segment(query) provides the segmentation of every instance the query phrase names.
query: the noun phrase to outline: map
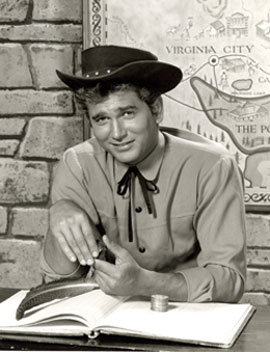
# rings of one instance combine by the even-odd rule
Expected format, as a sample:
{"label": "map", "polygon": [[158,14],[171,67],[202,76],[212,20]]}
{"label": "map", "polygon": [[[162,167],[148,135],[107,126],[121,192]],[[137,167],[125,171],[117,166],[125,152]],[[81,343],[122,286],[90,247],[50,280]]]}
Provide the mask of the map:
{"label": "map", "polygon": [[123,1],[111,0],[89,0],[89,27],[91,32],[89,45],[112,44],[136,47],[153,52],[161,61],[170,62],[181,68],[183,72],[183,80],[175,89],[164,95],[164,125],[189,130],[221,143],[232,153],[243,172],[245,184],[245,199],[247,210],[269,211],[270,207],[270,61],[268,57],[270,53],[270,1],[260,0],[127,0]]}

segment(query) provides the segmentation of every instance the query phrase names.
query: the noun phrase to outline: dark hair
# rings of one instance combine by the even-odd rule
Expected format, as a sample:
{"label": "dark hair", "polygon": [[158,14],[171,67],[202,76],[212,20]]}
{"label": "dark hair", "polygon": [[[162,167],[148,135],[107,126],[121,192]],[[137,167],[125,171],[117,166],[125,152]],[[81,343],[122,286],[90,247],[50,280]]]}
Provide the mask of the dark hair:
{"label": "dark hair", "polygon": [[87,104],[97,104],[103,102],[110,94],[118,92],[132,91],[136,93],[141,100],[145,102],[153,113],[155,112],[153,107],[155,102],[157,98],[161,98],[160,93],[155,92],[148,89],[149,88],[142,87],[129,83],[103,82],[98,82],[95,86],[91,87],[84,87],[80,88],[75,91],[75,97],[78,108],[88,113]]}

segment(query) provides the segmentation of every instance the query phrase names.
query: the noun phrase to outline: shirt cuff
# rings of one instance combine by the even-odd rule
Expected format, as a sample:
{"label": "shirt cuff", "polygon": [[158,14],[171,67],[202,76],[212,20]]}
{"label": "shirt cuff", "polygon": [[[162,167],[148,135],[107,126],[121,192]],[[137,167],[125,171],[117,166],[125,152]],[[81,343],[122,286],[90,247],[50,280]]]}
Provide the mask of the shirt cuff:
{"label": "shirt cuff", "polygon": [[182,274],[186,281],[188,292],[188,297],[187,302],[202,302],[213,301],[214,282],[214,278],[212,277],[211,273],[204,268],[198,267],[194,268],[188,268],[178,272]]}

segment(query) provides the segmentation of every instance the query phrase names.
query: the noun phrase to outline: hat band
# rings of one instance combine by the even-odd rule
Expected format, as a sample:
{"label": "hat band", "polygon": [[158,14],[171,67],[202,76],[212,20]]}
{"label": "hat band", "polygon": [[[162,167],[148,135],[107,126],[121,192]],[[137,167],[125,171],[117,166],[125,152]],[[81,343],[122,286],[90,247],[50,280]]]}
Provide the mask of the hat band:
{"label": "hat band", "polygon": [[91,78],[101,76],[108,75],[112,73],[113,71],[117,69],[117,67],[109,67],[105,68],[100,69],[102,70],[97,69],[94,71],[92,71],[84,72],[83,75],[85,78]]}

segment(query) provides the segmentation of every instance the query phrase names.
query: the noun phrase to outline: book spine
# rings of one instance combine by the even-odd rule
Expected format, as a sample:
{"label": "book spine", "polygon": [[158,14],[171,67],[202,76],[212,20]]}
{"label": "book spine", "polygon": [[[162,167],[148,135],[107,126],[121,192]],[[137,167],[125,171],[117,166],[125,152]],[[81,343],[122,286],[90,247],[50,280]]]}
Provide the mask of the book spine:
{"label": "book spine", "polygon": [[90,333],[88,334],[88,338],[91,339],[96,339],[99,335],[100,334],[99,331],[95,330],[94,330],[90,331]]}

